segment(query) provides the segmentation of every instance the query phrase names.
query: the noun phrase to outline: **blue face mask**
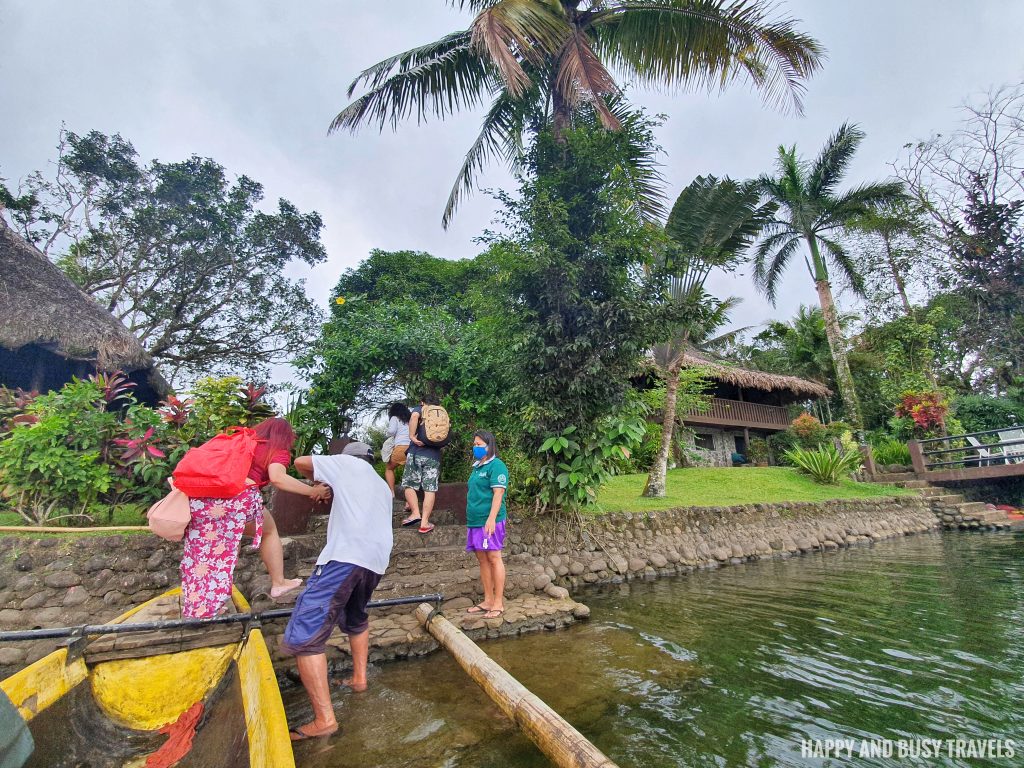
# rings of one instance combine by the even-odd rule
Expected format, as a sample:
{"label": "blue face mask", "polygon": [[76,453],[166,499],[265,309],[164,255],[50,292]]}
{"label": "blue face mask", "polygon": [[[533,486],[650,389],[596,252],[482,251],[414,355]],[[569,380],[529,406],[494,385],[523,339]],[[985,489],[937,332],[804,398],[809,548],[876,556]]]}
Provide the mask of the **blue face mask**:
{"label": "blue face mask", "polygon": [[473,455],[476,460],[482,460],[487,454],[487,448],[484,446],[473,446]]}

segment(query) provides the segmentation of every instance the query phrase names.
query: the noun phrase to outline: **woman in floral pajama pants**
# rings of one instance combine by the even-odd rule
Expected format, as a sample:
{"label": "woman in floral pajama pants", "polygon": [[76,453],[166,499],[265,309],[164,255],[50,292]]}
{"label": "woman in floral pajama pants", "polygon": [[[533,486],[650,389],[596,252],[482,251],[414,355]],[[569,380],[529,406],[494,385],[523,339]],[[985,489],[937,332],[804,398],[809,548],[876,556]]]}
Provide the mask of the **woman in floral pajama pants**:
{"label": "woman in floral pajama pants", "polygon": [[180,569],[182,584],[182,615],[187,618],[205,618],[213,616],[225,608],[231,596],[234,573],[242,535],[253,535],[253,546],[258,547],[271,578],[270,596],[274,599],[300,586],[301,579],[284,579],[283,550],[276,526],[264,508],[261,488],[269,483],[279,488],[323,501],[331,495],[327,486],[309,486],[287,474],[287,467],[291,462],[290,451],[295,439],[294,431],[285,419],[273,418],[260,423],[254,430],[261,441],[248,476],[251,485],[231,499],[195,498],[190,500],[191,520],[185,531],[183,556]]}

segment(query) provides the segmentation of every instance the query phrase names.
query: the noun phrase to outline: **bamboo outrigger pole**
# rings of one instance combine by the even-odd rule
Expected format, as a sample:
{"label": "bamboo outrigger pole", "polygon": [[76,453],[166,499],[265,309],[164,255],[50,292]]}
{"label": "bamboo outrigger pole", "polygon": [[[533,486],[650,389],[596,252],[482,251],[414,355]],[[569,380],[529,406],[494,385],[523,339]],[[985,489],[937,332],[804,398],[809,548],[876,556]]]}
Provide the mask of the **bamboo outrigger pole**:
{"label": "bamboo outrigger pole", "polygon": [[616,764],[599,750],[571,725],[494,661],[460,630],[443,617],[435,612],[433,606],[423,603],[416,610],[416,616],[425,629],[449,652],[469,675],[490,697],[509,718],[513,720],[550,760],[559,768],[619,768]]}

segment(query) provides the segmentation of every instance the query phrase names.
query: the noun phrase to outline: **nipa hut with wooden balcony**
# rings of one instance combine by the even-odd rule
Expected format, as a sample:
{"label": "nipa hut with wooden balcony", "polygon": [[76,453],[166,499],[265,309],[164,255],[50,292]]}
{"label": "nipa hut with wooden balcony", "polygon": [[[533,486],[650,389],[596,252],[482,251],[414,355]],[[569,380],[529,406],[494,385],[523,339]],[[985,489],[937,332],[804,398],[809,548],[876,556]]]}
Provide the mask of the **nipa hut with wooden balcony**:
{"label": "nipa hut with wooden balcony", "polygon": [[747,456],[751,439],[768,435],[785,430],[792,422],[794,406],[830,396],[832,392],[821,383],[793,376],[772,374],[738,367],[699,350],[690,349],[684,357],[684,367],[702,367],[714,384],[710,408],[702,413],[692,412],[684,416],[683,423],[694,431],[687,439],[705,464],[716,466],[730,466],[733,452]]}

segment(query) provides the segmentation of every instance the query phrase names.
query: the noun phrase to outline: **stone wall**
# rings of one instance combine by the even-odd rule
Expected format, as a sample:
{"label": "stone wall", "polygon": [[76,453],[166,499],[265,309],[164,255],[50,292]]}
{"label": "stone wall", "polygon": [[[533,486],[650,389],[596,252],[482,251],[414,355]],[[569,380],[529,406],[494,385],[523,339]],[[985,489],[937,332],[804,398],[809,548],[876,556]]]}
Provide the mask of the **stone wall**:
{"label": "stone wall", "polygon": [[[182,548],[180,543],[169,542],[146,533],[115,535],[0,535],[0,630],[16,630],[103,623],[117,617],[132,606],[145,601],[180,583],[178,571]],[[0,643],[0,677],[47,654],[57,646],[56,640],[41,640],[27,643]],[[270,581],[256,551],[245,546],[236,571],[236,583],[246,596],[265,594]],[[295,548],[286,547],[286,571],[295,570]]]}
{"label": "stone wall", "polygon": [[578,535],[546,525],[516,526],[511,535],[510,559],[525,557],[532,560],[540,582],[545,579],[572,589],[582,584],[667,575],[773,557],[786,558],[796,554],[819,550],[832,550],[898,536],[939,530],[939,524],[928,503],[917,495],[878,499],[674,509],[656,512],[615,514],[594,521]]}
{"label": "stone wall", "polygon": [[[926,501],[916,495],[882,499],[678,509],[657,512],[615,514],[591,520],[581,528],[554,525],[549,519],[511,522],[508,555],[511,569],[533,571],[533,583],[520,585],[524,599],[540,591],[559,599],[566,597],[559,586],[571,590],[583,584],[684,573],[694,569],[849,546],[902,535],[936,530],[939,523]],[[105,622],[177,583],[181,546],[144,533],[112,536],[76,535],[37,537],[25,535],[0,536],[0,631]],[[236,573],[236,583],[258,610],[270,584],[257,552],[245,546]],[[55,641],[43,640],[27,643],[0,643],[0,678],[56,648]],[[301,559],[317,551],[321,543],[311,536],[302,541],[286,539],[286,574],[298,571]],[[282,627],[267,627],[272,651]]]}

